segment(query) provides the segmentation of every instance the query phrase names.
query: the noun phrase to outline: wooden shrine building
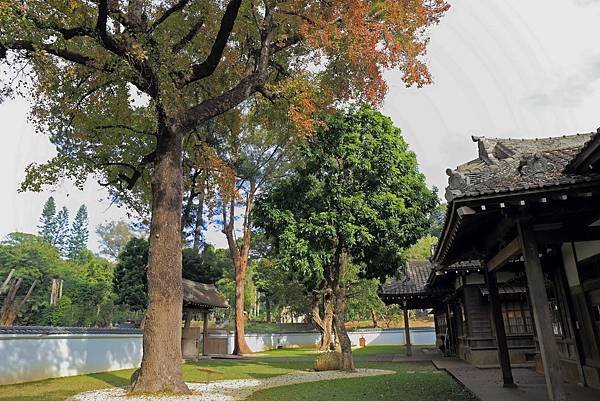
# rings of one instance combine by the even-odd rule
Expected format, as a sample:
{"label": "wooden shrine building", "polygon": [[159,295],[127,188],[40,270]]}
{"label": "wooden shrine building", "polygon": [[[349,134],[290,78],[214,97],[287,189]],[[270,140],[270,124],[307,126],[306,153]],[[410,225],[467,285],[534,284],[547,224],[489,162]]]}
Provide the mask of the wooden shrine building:
{"label": "wooden shrine building", "polygon": [[[208,331],[208,316],[210,312],[216,308],[228,308],[229,306],[227,301],[214,285],[200,283],[185,279],[183,279],[183,313],[185,322],[182,333],[182,353],[184,358],[192,358],[200,355],[217,354],[227,354],[227,338],[221,339],[210,339]],[[192,319],[201,317],[203,321],[202,328],[191,327],[191,323]]]}
{"label": "wooden shrine building", "polygon": [[[418,305],[433,308],[437,334],[446,351],[476,365],[500,364],[505,386],[513,386],[511,365],[534,363],[538,371],[544,372],[550,400],[566,400],[562,382],[573,382],[600,389],[600,132],[551,138],[531,139],[505,139],[472,137],[478,148],[478,158],[447,171],[449,179],[446,195],[448,207],[442,235],[430,262],[430,272]],[[381,297],[387,302],[392,301],[393,292],[382,285]],[[396,287],[398,300],[404,290]],[[428,290],[432,292],[429,302],[425,302]]]}

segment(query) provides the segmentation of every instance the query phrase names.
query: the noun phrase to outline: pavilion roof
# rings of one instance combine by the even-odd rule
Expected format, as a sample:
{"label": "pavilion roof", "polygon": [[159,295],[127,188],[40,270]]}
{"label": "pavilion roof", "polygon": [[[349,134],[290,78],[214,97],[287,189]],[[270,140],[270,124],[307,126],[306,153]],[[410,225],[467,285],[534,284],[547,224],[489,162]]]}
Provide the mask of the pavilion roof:
{"label": "pavilion roof", "polygon": [[429,276],[432,272],[433,266],[429,260],[408,260],[402,277],[389,279],[386,283],[381,286],[380,293],[383,294],[405,295],[414,294],[419,294],[427,291],[426,288]]}
{"label": "pavilion roof", "polygon": [[580,134],[546,138],[524,139],[472,137],[472,140],[478,144],[478,158],[458,166],[455,170],[448,169],[449,184],[446,190],[446,199],[450,201],[461,198],[471,198],[483,195],[524,191],[536,188],[551,187],[564,184],[573,184],[600,178],[598,173],[582,174],[566,169],[570,162],[576,158],[594,137],[594,133]]}
{"label": "pavilion roof", "polygon": [[198,307],[210,309],[215,308],[228,308],[229,304],[225,298],[217,289],[214,285],[201,283],[185,279],[183,279],[183,296],[184,306]]}
{"label": "pavilion roof", "polygon": [[[547,138],[521,139],[472,137],[478,148],[478,158],[446,171],[449,177],[446,192],[448,207],[442,236],[436,248],[433,261],[443,267],[460,260],[484,257],[480,254],[490,245],[482,242],[486,233],[502,224],[504,215],[500,210],[504,208],[543,202],[549,199],[567,199],[566,192],[573,191],[576,197],[589,196],[600,187],[600,172],[597,166],[600,155],[600,130],[596,133],[588,133]],[[572,209],[575,214],[580,209]],[[504,240],[498,236],[499,243]]]}

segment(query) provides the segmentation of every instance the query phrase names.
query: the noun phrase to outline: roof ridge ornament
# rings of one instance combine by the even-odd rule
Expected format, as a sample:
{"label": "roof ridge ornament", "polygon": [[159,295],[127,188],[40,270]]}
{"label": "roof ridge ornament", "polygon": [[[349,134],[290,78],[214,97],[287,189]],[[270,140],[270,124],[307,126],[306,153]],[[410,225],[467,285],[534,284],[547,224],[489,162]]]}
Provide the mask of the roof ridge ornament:
{"label": "roof ridge ornament", "polygon": [[464,189],[466,189],[470,182],[469,176],[458,171],[449,168],[445,170],[448,177],[448,185],[445,196],[448,202],[456,197],[462,195]]}
{"label": "roof ridge ornament", "polygon": [[537,152],[521,161],[519,168],[519,171],[522,176],[527,175],[538,175],[543,174],[547,172],[553,168],[553,165],[541,152]]}

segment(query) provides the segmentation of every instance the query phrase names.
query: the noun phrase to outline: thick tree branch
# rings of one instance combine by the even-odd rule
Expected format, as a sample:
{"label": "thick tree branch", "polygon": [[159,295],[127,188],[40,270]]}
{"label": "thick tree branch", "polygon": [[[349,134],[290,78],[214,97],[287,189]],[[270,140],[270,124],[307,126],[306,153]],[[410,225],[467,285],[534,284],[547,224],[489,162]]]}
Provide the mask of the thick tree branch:
{"label": "thick tree branch", "polygon": [[132,132],[133,133],[143,135],[152,136],[156,137],[157,133],[155,132],[140,130],[127,125],[121,124],[115,124],[113,125],[108,125],[96,126],[95,129],[124,129]]}
{"label": "thick tree branch", "polygon": [[[141,159],[140,163],[137,167],[131,164],[123,162],[109,162],[99,163],[98,167],[99,166],[112,166],[123,167],[127,168],[131,170],[131,176],[126,175],[125,173],[121,172],[117,174],[118,180],[127,184],[126,190],[132,190],[139,179],[142,176],[144,168],[146,165],[154,161],[156,156],[156,152],[154,151],[149,154],[145,156]],[[106,183],[99,183],[100,185],[105,186],[113,185],[116,183],[110,181]]]}
{"label": "thick tree branch", "polygon": [[220,27],[210,53],[202,63],[192,66],[192,75],[185,81],[185,85],[207,77],[213,73],[221,60],[224,51],[235,23],[242,0],[231,0],[227,6],[221,21]]}
{"label": "thick tree branch", "polygon": [[156,19],[149,29],[149,33],[153,32],[157,28],[173,14],[181,10],[188,4],[190,0],[180,0],[170,8],[165,11],[160,17]]}
{"label": "thick tree branch", "polygon": [[204,25],[204,19],[201,19],[192,25],[192,26],[186,35],[177,43],[173,46],[172,51],[174,54],[178,53],[185,48],[185,46],[193,40],[200,30]]}
{"label": "thick tree branch", "polygon": [[14,41],[0,44],[0,47],[6,50],[25,50],[34,52],[37,51],[42,50],[48,53],[77,64],[89,67],[96,68],[93,58],[87,56],[82,54],[62,48],[57,48],[48,44],[38,43],[34,43],[30,41],[22,40],[16,40]]}
{"label": "thick tree branch", "polygon": [[188,109],[182,119],[182,125],[185,130],[190,130],[198,124],[208,120],[225,112],[235,107],[245,100],[260,89],[264,89],[265,83],[267,82],[272,40],[275,33],[273,27],[271,10],[267,8],[265,19],[265,28],[262,33],[262,38],[261,48],[256,59],[254,71],[250,68],[248,68],[245,76],[234,87],[218,96],[206,100],[199,104]]}

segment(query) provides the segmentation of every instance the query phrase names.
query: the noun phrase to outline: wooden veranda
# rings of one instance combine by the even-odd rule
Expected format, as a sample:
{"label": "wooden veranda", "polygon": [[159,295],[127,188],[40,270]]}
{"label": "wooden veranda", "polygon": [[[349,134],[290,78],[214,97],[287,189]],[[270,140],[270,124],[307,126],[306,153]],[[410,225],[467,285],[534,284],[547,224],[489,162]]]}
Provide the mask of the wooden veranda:
{"label": "wooden veranda", "polygon": [[[586,386],[600,387],[600,133],[538,139],[506,139],[473,137],[479,148],[479,158],[448,171],[449,183],[446,193],[448,208],[443,233],[432,260],[438,272],[446,271],[454,263],[467,260],[480,260],[489,298],[498,356],[505,386],[514,386],[511,368],[511,359],[505,325],[510,323],[505,314],[498,283],[500,277],[522,278],[527,291],[526,302],[533,321],[538,368],[544,372],[550,400],[565,400],[563,381],[574,381]],[[523,311],[521,319],[527,319]]]}

